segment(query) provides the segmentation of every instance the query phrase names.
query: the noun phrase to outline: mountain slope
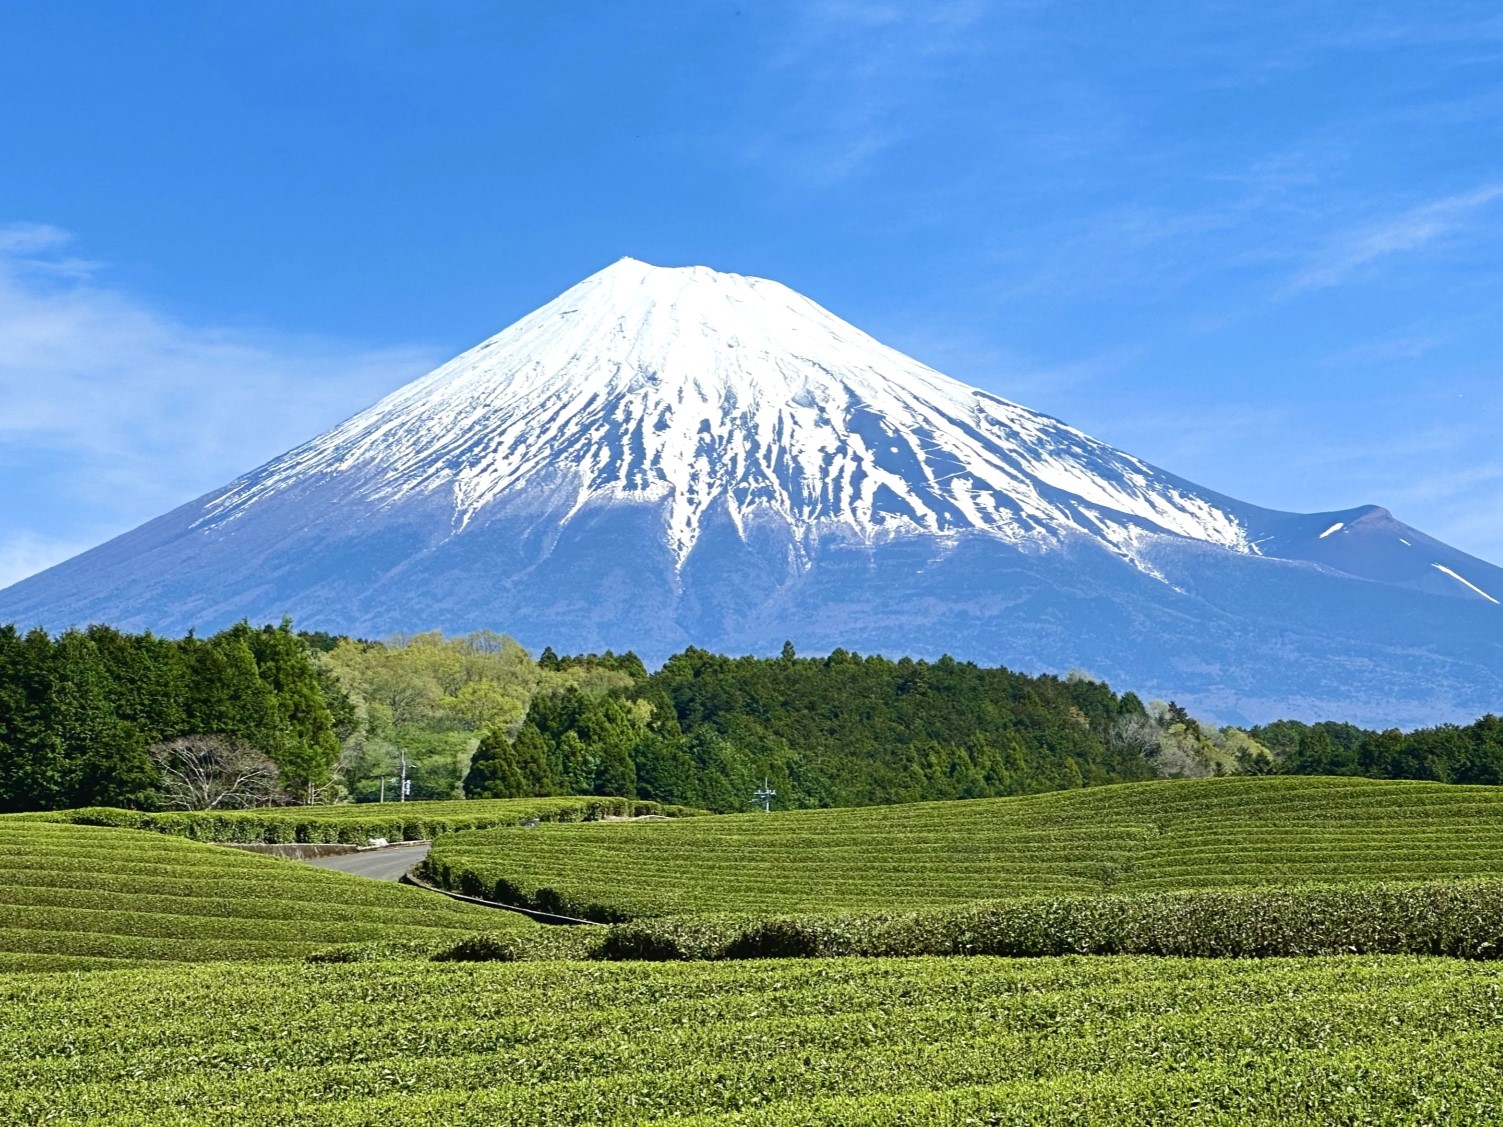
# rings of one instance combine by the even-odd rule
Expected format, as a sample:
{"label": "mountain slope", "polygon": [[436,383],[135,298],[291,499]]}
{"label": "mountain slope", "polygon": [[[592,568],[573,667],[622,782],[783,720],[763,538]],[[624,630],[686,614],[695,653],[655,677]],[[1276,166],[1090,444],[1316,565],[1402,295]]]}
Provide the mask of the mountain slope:
{"label": "mountain slope", "polygon": [[860,539],[981,529],[1015,542],[1081,526],[1128,552],[1139,528],[1168,531],[1244,550],[1248,546],[1236,519],[1159,471],[1054,420],[954,381],[881,344],[776,282],[694,268],[665,271],[625,258],[469,352],[212,499],[199,523],[210,528],[234,518],[265,498],[313,478],[340,475],[348,498],[393,505],[438,492],[452,508],[452,531],[461,533],[489,504],[552,479],[561,465],[578,469],[571,512],[600,497],[665,503],[668,545],[679,565],[694,548],[709,514],[718,504],[739,530],[755,515],[778,516],[800,536],[835,527]]}
{"label": "mountain slope", "polygon": [[1309,516],[1260,509],[1186,482],[1046,416],[952,380],[885,346],[778,283],[695,268],[661,270],[627,258],[593,276],[499,334],[339,426],[226,487],[0,594],[0,618],[57,627],[93,620],[172,631],[293,612],[305,626],[379,634],[397,629],[497,627],[556,648],[632,647],[655,659],[685,644],[765,651],[782,643],[961,656],[1033,669],[1083,666],[1117,681],[1251,719],[1318,710],[1375,723],[1469,717],[1503,699],[1503,570],[1446,547],[1375,508]]}

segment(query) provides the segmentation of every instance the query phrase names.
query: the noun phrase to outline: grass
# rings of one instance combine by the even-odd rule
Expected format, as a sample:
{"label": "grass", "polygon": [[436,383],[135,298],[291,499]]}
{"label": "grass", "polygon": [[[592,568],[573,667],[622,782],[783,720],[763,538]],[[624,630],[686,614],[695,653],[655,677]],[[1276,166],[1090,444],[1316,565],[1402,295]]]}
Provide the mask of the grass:
{"label": "grass", "polygon": [[699,812],[640,800],[590,796],[565,796],[541,798],[437,801],[285,807],[235,811],[155,812],[99,807],[12,816],[24,819],[144,830],[203,841],[230,843],[332,843],[363,844],[374,838],[401,841],[428,840],[444,833],[518,824],[533,819],[544,822],[590,821],[654,814],[684,817]]}
{"label": "grass", "polygon": [[538,930],[522,917],[464,904],[420,890],[167,836],[128,830],[0,818],[0,970],[96,969],[125,962],[295,959],[335,944],[404,943],[427,945],[451,942],[478,930]]}
{"label": "grass", "polygon": [[1503,1049],[1503,984],[1497,967],[1432,959],[1388,958],[1246,961],[1067,958],[1035,961],[930,959],[668,964],[369,964],[358,966],[229,966],[121,971],[88,976],[0,975],[0,1122],[143,1127],[197,1123],[323,1127],[512,1124],[648,1123],[854,1127],[900,1124],[1485,1124],[1503,1121],[1503,1073],[1491,1066]]}
{"label": "grass", "polygon": [[1024,897],[1126,895],[1268,886],[1336,885],[1488,877],[1503,874],[1503,788],[1328,778],[1234,778],[1138,783],[1016,798],[732,816],[633,824],[556,825],[458,834],[437,842],[426,865],[432,880],[490,898],[603,921],[672,917],[901,912]]}

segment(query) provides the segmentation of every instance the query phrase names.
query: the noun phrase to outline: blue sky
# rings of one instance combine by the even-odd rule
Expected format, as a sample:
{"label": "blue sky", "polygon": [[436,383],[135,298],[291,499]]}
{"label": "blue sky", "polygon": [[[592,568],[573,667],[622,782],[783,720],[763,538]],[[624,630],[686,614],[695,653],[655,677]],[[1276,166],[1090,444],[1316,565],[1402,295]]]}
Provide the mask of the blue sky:
{"label": "blue sky", "polygon": [[775,277],[940,370],[1053,414],[1187,478],[1257,504],[1312,512],[1373,503],[1465,550],[1503,564],[1503,18],[1495,4],[783,2],[497,4],[370,1],[127,4],[10,0],[0,16],[0,582],[10,582],[226,482],[493,332],[620,255]]}

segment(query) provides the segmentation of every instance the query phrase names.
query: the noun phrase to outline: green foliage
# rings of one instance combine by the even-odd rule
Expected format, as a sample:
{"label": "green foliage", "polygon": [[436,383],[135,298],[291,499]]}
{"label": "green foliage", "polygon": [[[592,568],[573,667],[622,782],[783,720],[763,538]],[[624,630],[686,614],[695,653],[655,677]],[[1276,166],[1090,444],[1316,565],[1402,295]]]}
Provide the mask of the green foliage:
{"label": "green foliage", "polygon": [[1312,886],[1024,899],[902,914],[806,915],[744,919],[707,917],[648,919],[616,924],[606,932],[593,956],[604,959],[695,960],[766,958],[964,956],[1050,957],[1064,955],[1138,955],[1258,958],[1344,954],[1409,954],[1492,960],[1503,957],[1503,881],[1489,880],[1346,886]]}
{"label": "green foliage", "polygon": [[276,713],[277,741],[281,753],[272,755],[281,772],[283,785],[294,793],[312,793],[330,782],[330,771],[342,749],[312,654],[306,643],[293,632],[290,619],[284,619],[280,626],[253,632],[243,625],[234,629],[244,634],[260,680],[270,690]]}
{"label": "green foliage", "polygon": [[1175,702],[1145,704],[1083,674],[1035,677],[953,661],[895,661],[838,650],[824,658],[801,658],[787,645],[777,659],[729,658],[690,648],[650,676],[634,653],[558,656],[548,649],[535,663],[515,641],[486,631],[448,639],[437,632],[396,637],[382,643],[296,633],[288,620],[276,627],[239,624],[210,638],[165,639],[98,626],[57,637],[0,627],[0,810],[22,811],[99,804],[151,808],[158,796],[148,749],[189,735],[222,736],[248,745],[274,761],[289,799],[308,803],[395,797],[403,773],[413,799],[571,794],[635,797],[720,811],[745,811],[762,780],[772,783],[779,808],[811,808],[1028,794],[1168,776],[1285,773],[1362,775],[1503,783],[1503,720],[1490,716],[1469,727],[1369,734],[1349,725],[1281,723],[1250,731],[1205,728]]}
{"label": "green foliage", "polygon": [[826,658],[798,658],[789,647],[777,659],[727,658],[692,649],[671,659],[636,695],[662,701],[660,730],[682,732],[699,767],[697,784],[711,794],[651,793],[651,797],[727,810],[746,808],[750,798],[747,781],[768,778],[779,792],[779,806],[804,807],[1018,794],[1153,777],[1153,770],[1136,748],[1119,748],[1110,737],[1126,703],[1105,685],[1086,678],[1036,677],[954,661],[895,661],[837,650]]}
{"label": "green foliage", "polygon": [[[937,662],[893,661],[838,650],[827,658],[801,659],[787,646],[778,659],[727,658],[690,648],[649,676],[632,654],[561,658],[546,650],[538,665],[545,677],[575,677],[573,684],[541,683],[512,744],[548,761],[547,791],[630,794],[721,811],[745,810],[763,779],[772,782],[782,807],[822,807],[1026,793],[1153,777],[1156,769],[1142,747],[1117,739],[1123,720],[1136,720],[1158,732],[1139,702],[1086,677],[1040,678],[943,659]],[[478,795],[517,785],[504,750],[492,740],[466,791]]]}
{"label": "green foliage", "polygon": [[54,641],[43,631],[33,631],[22,637],[11,626],[0,628],[0,767],[0,810],[42,809],[72,803],[104,801],[135,804],[150,802],[155,779],[142,730],[117,710],[111,665],[93,635],[70,630]]}
{"label": "green foliage", "polygon": [[557,797],[538,799],[326,805],[255,810],[149,812],[107,808],[85,808],[18,816],[15,821],[40,821],[141,830],[207,842],[276,844],[311,843],[363,844],[378,837],[392,842],[429,840],[442,834],[502,826],[515,826],[525,821],[567,822],[648,816],[688,816],[697,812],[644,801],[586,797]]}
{"label": "green foliage", "polygon": [[[384,644],[343,639],[327,649],[320,666],[338,687],[352,719],[343,726],[343,750],[338,771],[344,788],[358,801],[377,800],[386,779],[388,797],[395,793],[391,780],[400,776],[400,763],[405,760],[414,798],[445,799],[458,796],[472,765],[472,755],[488,736],[510,737],[520,725],[532,697],[545,685],[565,682],[566,678],[542,672],[514,640],[487,631],[453,638],[436,632],[391,638]],[[551,793],[547,787],[525,793]],[[488,789],[486,796],[502,796]]]}
{"label": "green foliage", "polygon": [[498,913],[414,889],[159,834],[13,817],[0,819],[0,969],[86,969],[102,959],[197,961],[299,958],[329,945],[380,940],[424,940],[451,943],[483,927],[533,927],[522,917],[498,919]]}
{"label": "green foliage", "polygon": [[206,640],[192,635],[176,642],[145,634],[131,636],[101,625],[62,634],[55,640],[39,630],[22,637],[6,626],[0,632],[0,810],[33,810],[97,804],[150,808],[158,781],[148,748],[188,735],[216,735],[244,742],[274,761],[288,790],[309,799],[327,783],[340,748],[334,705],[347,722],[350,704],[316,664],[313,653],[285,622],[256,631],[243,622]]}
{"label": "green foliage", "polygon": [[902,1124],[1082,1125],[1235,1124],[1493,1124],[1503,1115],[1499,972],[1483,964],[1398,957],[1228,961],[1124,958],[1088,960],[842,960],[631,965],[367,962],[350,965],[146,968],[76,976],[7,976],[0,983],[0,1121],[18,1123],[119,1123],[137,1127],[212,1121],[237,1127],[395,1127],[679,1122],[766,1127],[871,1127]]}
{"label": "green foliage", "polygon": [[[482,738],[474,754],[464,784],[466,796],[476,799],[512,798],[526,796],[535,793],[523,775],[518,762],[518,754],[510,740],[500,733],[491,732]],[[529,733],[529,744],[536,744],[539,737],[533,728]]]}
{"label": "green foliage", "polygon": [[1302,884],[1348,884],[1494,876],[1503,866],[1503,790],[1353,779],[1271,777],[1166,781],[1014,798],[745,815],[624,825],[550,826],[459,834],[436,841],[424,868],[438,884],[512,904],[606,922],[665,916],[892,913],[994,900]]}
{"label": "green foliage", "polygon": [[1395,729],[1371,732],[1346,723],[1324,722],[1309,724],[1287,719],[1250,729],[1248,734],[1271,751],[1273,760],[1268,769],[1290,774],[1313,775],[1358,775],[1374,778],[1413,779],[1458,783],[1496,785],[1503,783],[1503,717],[1489,714],[1470,725],[1444,725],[1405,733]]}

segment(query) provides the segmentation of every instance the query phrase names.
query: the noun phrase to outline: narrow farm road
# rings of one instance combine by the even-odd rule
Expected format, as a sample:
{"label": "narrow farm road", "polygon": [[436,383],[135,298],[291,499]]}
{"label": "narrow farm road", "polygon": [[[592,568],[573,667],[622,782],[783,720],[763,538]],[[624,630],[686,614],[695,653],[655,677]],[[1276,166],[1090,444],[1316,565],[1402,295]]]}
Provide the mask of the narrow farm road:
{"label": "narrow farm road", "polygon": [[426,857],[430,847],[427,842],[397,845],[356,853],[309,859],[305,863],[318,867],[343,871],[379,880],[396,881],[408,870],[419,863]]}

